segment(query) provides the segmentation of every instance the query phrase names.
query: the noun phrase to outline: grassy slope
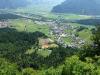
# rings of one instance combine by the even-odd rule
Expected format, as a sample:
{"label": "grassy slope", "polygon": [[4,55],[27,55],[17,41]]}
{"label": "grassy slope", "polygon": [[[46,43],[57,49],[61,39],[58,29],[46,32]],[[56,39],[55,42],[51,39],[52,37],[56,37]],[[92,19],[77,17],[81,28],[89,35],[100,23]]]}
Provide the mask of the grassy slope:
{"label": "grassy slope", "polygon": [[92,34],[90,30],[86,29],[83,30],[79,32],[79,37],[80,37],[85,40],[85,41],[89,43],[90,41],[91,43],[91,38]]}
{"label": "grassy slope", "polygon": [[19,31],[25,31],[25,26],[26,24],[26,28],[27,32],[32,32],[39,31],[45,33],[47,35],[48,35],[49,29],[50,28],[46,25],[39,25],[34,23],[33,21],[29,20],[18,19],[16,20],[11,20],[10,23],[12,27],[17,29]]}

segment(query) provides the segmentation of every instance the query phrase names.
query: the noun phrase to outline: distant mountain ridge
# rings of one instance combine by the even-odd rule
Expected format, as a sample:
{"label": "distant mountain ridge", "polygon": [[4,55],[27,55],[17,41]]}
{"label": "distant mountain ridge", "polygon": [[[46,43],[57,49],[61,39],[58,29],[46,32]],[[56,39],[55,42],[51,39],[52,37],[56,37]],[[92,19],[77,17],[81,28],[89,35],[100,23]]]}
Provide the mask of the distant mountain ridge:
{"label": "distant mountain ridge", "polygon": [[[30,1],[32,5],[32,4],[37,6],[42,6],[40,8],[41,8],[45,6],[45,7],[48,7],[48,8],[50,7],[50,8],[62,3],[64,0],[27,0]],[[48,7],[48,6],[50,6]]]}
{"label": "distant mountain ridge", "polygon": [[26,0],[0,0],[0,9],[13,8],[23,7],[27,5],[28,3],[28,1]]}
{"label": "distant mountain ridge", "polygon": [[36,11],[38,11],[41,12],[39,11],[48,12],[49,11],[50,12],[54,6],[55,6],[62,3],[64,0],[28,0],[31,4],[30,5],[32,8],[33,9]]}
{"label": "distant mountain ridge", "polygon": [[[50,8],[54,6],[59,4],[65,0],[58,0],[60,1],[54,0],[0,0],[0,9],[11,8],[19,8],[20,7],[31,6],[29,5],[41,8],[45,8],[45,7],[49,8],[50,6]],[[37,8],[36,7],[36,9],[37,9]]]}
{"label": "distant mountain ridge", "polygon": [[55,6],[52,10],[52,12],[61,13],[70,13],[75,14],[88,15],[100,15],[100,1],[98,0],[68,0],[64,1],[62,4]]}
{"label": "distant mountain ridge", "polygon": [[60,1],[56,0],[26,0],[32,2],[34,4],[50,4],[55,5],[59,4],[65,0],[58,0]]}

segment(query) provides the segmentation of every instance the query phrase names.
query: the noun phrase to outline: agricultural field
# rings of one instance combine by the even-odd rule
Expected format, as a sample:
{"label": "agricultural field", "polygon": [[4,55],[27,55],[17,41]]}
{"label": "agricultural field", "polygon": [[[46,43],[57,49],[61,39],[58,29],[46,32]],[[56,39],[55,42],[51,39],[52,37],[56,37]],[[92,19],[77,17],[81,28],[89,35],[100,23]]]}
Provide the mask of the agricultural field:
{"label": "agricultural field", "polygon": [[[18,31],[33,32],[38,31],[43,33],[49,37],[54,40],[55,36],[54,35],[50,35],[50,26],[47,24],[42,24],[40,21],[39,24],[35,23],[36,22],[30,19],[25,19],[21,18],[23,19],[17,19],[9,20],[10,27],[13,28],[17,29]],[[88,28],[86,29],[81,30],[83,31],[76,32],[72,30],[74,29],[64,29],[65,32],[69,34],[72,34],[70,33],[74,34],[78,34],[80,38],[85,40],[87,42],[92,42],[90,40],[92,39],[90,38],[92,35],[91,29],[96,27],[92,25],[93,26],[89,25],[86,25],[77,23],[73,23],[69,22],[67,23],[65,23],[65,25],[70,25],[72,27],[77,29],[78,28],[81,26]],[[59,14],[47,13],[49,14],[45,13],[47,14],[42,14],[43,17],[53,20],[51,19],[55,19],[56,21],[57,18],[62,18],[63,16],[63,20],[64,19],[68,18],[68,20],[72,20],[77,18],[78,19],[88,19],[92,17],[90,16],[85,16],[81,15],[83,16],[77,15],[72,15],[74,14],[70,15],[72,14],[67,15],[69,14],[63,14],[59,17]],[[63,38],[63,39],[66,44],[71,44],[72,42],[72,40],[70,36],[66,38]],[[64,24],[63,23],[60,21],[61,22],[60,25]],[[33,17],[34,19],[34,16]]]}
{"label": "agricultural field", "polygon": [[76,20],[85,19],[90,19],[94,16],[82,15],[70,14],[66,14],[54,13],[47,12],[47,13],[42,14],[43,16],[49,18],[56,19],[60,17],[63,18],[67,20],[75,20],[78,19]]}
{"label": "agricultural field", "polygon": [[15,20],[11,20],[9,21],[11,29],[12,28],[14,28],[18,30],[18,31],[22,31],[31,32],[39,31],[46,34],[47,35],[48,35],[49,29],[48,25],[39,25],[35,23],[31,20],[22,19],[19,19]]}
{"label": "agricultural field", "polygon": [[79,37],[80,37],[86,41],[89,42],[91,42],[92,37],[91,39],[92,35],[92,34],[91,30],[87,29],[85,29],[79,32]]}
{"label": "agricultural field", "polygon": [[[93,16],[79,15],[71,14],[67,14],[49,13],[51,12],[47,13],[48,12],[40,14],[37,15],[31,12],[31,13],[24,14],[25,15],[32,18],[26,19],[28,18],[23,18],[23,15],[22,13],[19,13],[20,15],[15,14],[14,16],[14,12],[12,13],[11,13],[7,15],[7,12],[6,14],[2,14],[9,18],[8,21],[8,22],[10,26],[8,27],[16,29],[20,32],[24,31],[25,32],[34,32],[38,31],[43,33],[53,40],[57,41],[57,37],[58,37],[63,34],[58,34],[50,35],[51,29],[51,28],[55,28],[55,25],[57,28],[57,31],[59,31],[59,33],[63,33],[63,32],[59,30],[62,30],[64,31],[64,35],[65,35],[67,36],[63,38],[60,38],[64,41],[59,41],[65,43],[67,45],[69,45],[73,43],[73,40],[75,40],[75,36],[74,39],[72,36],[74,35],[79,37],[79,39],[83,40],[88,43],[91,43],[91,38],[92,34],[91,30],[96,27],[93,25],[87,25],[79,23],[78,24],[78,19],[79,21],[83,20],[82,21],[93,18]],[[50,21],[52,25],[53,26],[49,25],[48,19],[49,21],[50,19]],[[9,15],[12,15],[13,13],[13,19],[9,17],[11,16]],[[79,31],[76,31],[80,29],[81,26],[83,29]],[[56,26],[54,23],[53,25],[54,22],[58,25]],[[68,27],[66,30],[67,25]],[[69,35],[66,35],[67,33]],[[61,21],[64,20],[66,21]],[[54,30],[55,32],[55,29]],[[58,36],[55,36],[56,35]]]}

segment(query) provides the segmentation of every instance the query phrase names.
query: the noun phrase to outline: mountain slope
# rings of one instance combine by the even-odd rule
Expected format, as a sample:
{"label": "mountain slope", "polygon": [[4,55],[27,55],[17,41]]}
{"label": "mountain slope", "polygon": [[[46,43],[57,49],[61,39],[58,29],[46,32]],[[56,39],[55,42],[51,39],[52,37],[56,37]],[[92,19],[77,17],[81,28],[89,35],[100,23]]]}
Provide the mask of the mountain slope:
{"label": "mountain slope", "polygon": [[[60,1],[54,0],[0,0],[0,9],[4,9],[8,8],[6,9],[11,8],[19,8],[20,10],[20,7],[24,7],[26,8],[24,8],[21,9],[28,10],[41,11],[49,11],[47,10],[51,11],[52,8],[57,5],[64,1],[65,0],[58,0]],[[24,6],[27,6],[27,9],[26,7]]]}
{"label": "mountain slope", "polygon": [[[50,10],[50,12],[52,8],[57,5],[62,3],[64,0],[30,0],[31,4],[33,5],[30,5],[37,9],[40,10],[38,9],[45,11],[46,10]],[[29,0],[28,0],[28,1],[29,1]]]}
{"label": "mountain slope", "polygon": [[11,8],[15,8],[22,7],[26,6],[28,2],[26,1],[28,0],[0,0],[0,9]]}
{"label": "mountain slope", "polygon": [[52,12],[63,13],[70,13],[81,14],[84,15],[82,14],[87,15],[96,15],[100,14],[100,1],[96,0],[66,0],[66,1],[59,5],[55,6],[52,10]]}
{"label": "mountain slope", "polygon": [[34,4],[38,5],[39,3],[39,5],[42,4],[42,5],[45,4],[45,5],[47,4],[50,5],[48,4],[55,5],[60,4],[60,3],[64,1],[65,0],[58,0],[60,1],[56,0],[27,0]]}

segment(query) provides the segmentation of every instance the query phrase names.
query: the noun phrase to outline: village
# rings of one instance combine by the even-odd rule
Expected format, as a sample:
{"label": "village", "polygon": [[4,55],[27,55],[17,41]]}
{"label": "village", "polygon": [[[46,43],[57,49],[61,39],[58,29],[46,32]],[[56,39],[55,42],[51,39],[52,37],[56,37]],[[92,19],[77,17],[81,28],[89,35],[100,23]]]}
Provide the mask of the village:
{"label": "village", "polygon": [[[86,42],[79,37],[75,35],[76,29],[72,26],[68,24],[67,24],[63,26],[64,25],[60,26],[52,24],[50,35],[51,33],[51,36],[54,35],[57,42],[59,44],[63,45],[65,47],[79,47],[85,43]],[[69,37],[71,38],[71,42],[68,44],[66,44],[64,39],[62,38],[66,38]],[[72,30],[70,32],[66,32],[66,30]],[[66,42],[67,42],[67,41],[66,40]]]}
{"label": "village", "polygon": [[[79,48],[83,45],[84,45],[85,42],[84,39],[82,39],[78,36],[74,34],[77,32],[78,27],[77,26],[75,27],[69,24],[65,23],[59,23],[59,24],[54,21],[42,22],[44,21],[35,21],[35,23],[43,25],[45,24],[49,25],[49,34],[52,38],[53,35],[53,39],[57,44],[61,45],[66,48],[69,47],[75,48]],[[63,39],[65,38],[69,38],[72,40],[68,43],[64,43],[66,42],[64,41],[69,42]],[[66,32],[69,31],[71,32]]]}
{"label": "village", "polygon": [[[35,20],[34,22],[35,24],[44,25],[48,25],[49,27],[49,41],[50,39],[54,41],[58,44],[61,45],[66,48],[68,47],[79,48],[83,45],[84,45],[85,42],[83,38],[82,40],[79,36],[76,35],[78,27],[76,26],[71,25],[67,23],[64,23],[58,20],[53,20],[41,21]],[[0,21],[0,28],[3,28],[10,27],[9,22],[4,20],[5,21]],[[47,43],[43,45],[44,47],[41,48],[49,48],[49,47],[47,44],[49,43],[48,38],[47,40],[46,38],[47,42],[45,40],[45,39],[43,40]],[[56,47],[58,47],[54,44],[51,46],[50,44],[51,48],[52,46]],[[67,38],[70,38],[70,43],[69,40]],[[67,40],[68,41],[65,40],[66,38]]]}

